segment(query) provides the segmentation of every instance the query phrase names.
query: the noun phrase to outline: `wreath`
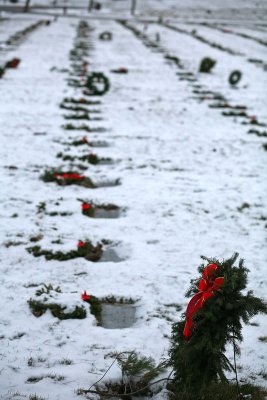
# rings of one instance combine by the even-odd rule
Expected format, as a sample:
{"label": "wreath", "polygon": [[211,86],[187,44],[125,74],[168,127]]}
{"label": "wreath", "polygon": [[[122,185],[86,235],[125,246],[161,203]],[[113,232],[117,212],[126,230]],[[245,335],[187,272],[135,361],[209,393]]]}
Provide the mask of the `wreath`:
{"label": "wreath", "polygon": [[199,69],[199,72],[208,73],[209,73],[216,63],[216,60],[214,60],[208,57],[206,57],[201,60],[201,61]]}
{"label": "wreath", "polygon": [[239,70],[235,70],[229,75],[229,79],[228,80],[231,85],[236,85],[240,80],[242,76],[242,74]]}
{"label": "wreath", "polygon": [[99,35],[99,39],[103,41],[111,41],[112,39],[112,33],[107,31],[106,31],[104,32],[103,32]]}
{"label": "wreath", "polygon": [[103,73],[99,72],[93,72],[87,77],[86,86],[89,91],[90,95],[103,95],[109,90],[110,86],[109,80]]}
{"label": "wreath", "polygon": [[96,10],[100,10],[102,7],[101,3],[97,2],[93,4],[93,8]]}
{"label": "wreath", "polygon": [[111,71],[112,73],[125,74],[129,73],[128,72],[128,69],[124,67],[119,67],[121,68],[113,69]]}
{"label": "wreath", "polygon": [[17,67],[19,64],[21,60],[18,58],[13,58],[12,60],[8,61],[7,62],[5,66],[5,68],[17,68]]}

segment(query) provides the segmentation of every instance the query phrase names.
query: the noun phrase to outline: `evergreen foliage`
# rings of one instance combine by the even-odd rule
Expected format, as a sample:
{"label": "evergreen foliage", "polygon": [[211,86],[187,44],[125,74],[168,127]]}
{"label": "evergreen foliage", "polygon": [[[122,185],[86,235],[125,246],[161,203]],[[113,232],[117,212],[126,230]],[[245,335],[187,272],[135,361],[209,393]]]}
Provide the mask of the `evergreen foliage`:
{"label": "evergreen foliage", "polygon": [[110,88],[110,84],[109,80],[103,73],[99,72],[93,72],[87,76],[86,86],[89,91],[90,96],[91,95],[104,95]]}
{"label": "evergreen foliage", "polygon": [[35,294],[37,295],[35,296],[40,296],[44,294],[50,294],[51,291],[55,291],[57,293],[62,293],[62,292],[59,286],[58,285],[55,289],[52,284],[44,284],[42,288],[37,290]]}
{"label": "evergreen foliage", "polygon": [[81,186],[88,188],[92,188],[91,189],[96,187],[90,178],[83,176],[81,176],[78,172],[74,171],[68,171],[64,172],[60,170],[53,169],[48,171],[43,172],[45,173],[40,177],[44,182],[55,182],[60,186],[76,185]]}
{"label": "evergreen foliage", "polygon": [[102,304],[100,299],[95,296],[91,295],[90,295],[88,299],[84,300],[86,302],[90,304],[90,311],[92,315],[94,315],[99,326],[101,324],[101,320]]}
{"label": "evergreen foliage", "polygon": [[75,250],[71,250],[67,252],[47,250],[43,249],[39,246],[35,246],[27,248],[26,250],[35,257],[44,256],[46,260],[51,260],[66,261],[77,258],[84,258],[89,261],[95,262],[99,261],[103,253],[103,247],[101,243],[98,243],[94,246],[89,240],[81,247],[79,247]]}
{"label": "evergreen foliage", "polygon": [[222,115],[226,117],[238,117],[249,118],[248,114],[244,111],[238,112],[233,111],[225,112],[227,111],[223,112],[222,111]]}
{"label": "evergreen foliage", "polygon": [[103,119],[99,117],[93,117],[95,118],[90,117],[91,111],[86,111],[86,113],[81,114],[77,114],[63,115],[64,118],[68,120],[84,120],[99,121]]}
{"label": "evergreen foliage", "polygon": [[86,310],[82,307],[76,306],[73,312],[65,312],[65,311],[67,307],[66,306],[62,306],[56,303],[48,303],[40,301],[37,301],[31,298],[28,302],[30,308],[32,312],[35,317],[39,317],[43,315],[47,310],[50,310],[53,316],[61,320],[72,319],[82,319],[86,318]]}
{"label": "evergreen foliage", "polygon": [[267,131],[261,131],[254,129],[250,129],[248,132],[248,134],[254,134],[258,136],[259,137],[267,137]]}
{"label": "evergreen foliage", "polygon": [[231,85],[235,86],[233,85],[235,85],[240,81],[242,77],[242,73],[238,70],[234,70],[234,72],[233,70],[229,76],[228,81]]}
{"label": "evergreen foliage", "polygon": [[[60,108],[63,109],[70,111],[79,112],[94,114],[98,114],[102,113],[100,111],[95,109],[93,110],[89,110],[88,108],[81,106],[74,106],[66,105],[63,101],[60,105]],[[80,102],[79,104],[81,104]]]}
{"label": "evergreen foliage", "polygon": [[86,125],[74,126],[73,124],[69,123],[64,125],[63,124],[63,129],[68,130],[83,130],[89,132],[93,131],[92,130],[91,128]]}
{"label": "evergreen foliage", "polygon": [[215,66],[216,62],[216,60],[214,60],[208,57],[206,57],[201,60],[201,61],[199,69],[199,72],[205,73],[209,73],[214,66]]}
{"label": "evergreen foliage", "polygon": [[84,137],[84,138],[76,140],[71,141],[73,142],[67,143],[65,143],[73,146],[78,146],[85,145],[93,147],[92,143],[88,141],[86,137]]}
{"label": "evergreen foliage", "polygon": [[127,385],[128,383],[132,386],[134,383],[139,382],[144,387],[151,381],[157,377],[165,368],[164,364],[156,365],[155,361],[151,357],[147,357],[140,355],[134,351],[121,353],[117,358],[117,361],[122,373],[123,382]]}
{"label": "evergreen foliage", "polygon": [[[170,357],[170,364],[174,370],[174,379],[175,391],[185,400],[196,400],[205,394],[211,386],[219,382],[224,384],[228,382],[225,371],[236,371],[225,355],[226,347],[229,343],[233,344],[235,354],[240,354],[240,349],[237,343],[242,341],[242,322],[247,324],[251,317],[259,313],[266,313],[267,309],[266,305],[261,299],[254,296],[252,291],[242,292],[246,289],[248,269],[244,267],[244,260],[240,258],[238,267],[234,265],[238,257],[237,252],[230,259],[220,262],[215,259],[202,258],[210,264],[215,263],[219,269],[214,273],[214,277],[224,277],[224,283],[220,289],[214,291],[212,297],[208,298],[203,305],[193,316],[193,331],[190,339],[186,341],[183,333],[186,320],[184,313],[181,321],[174,324],[171,342]],[[191,286],[187,293],[187,297],[200,293],[198,287],[200,279],[191,280]],[[207,264],[203,264],[199,267],[199,271],[202,275]]]}
{"label": "evergreen foliage", "polygon": [[104,32],[103,32],[99,35],[99,39],[103,41],[111,41],[112,39],[112,33],[107,31],[106,31]]}
{"label": "evergreen foliage", "polygon": [[99,101],[91,101],[84,98],[77,98],[67,97],[63,99],[63,103],[60,104],[68,103],[79,104],[94,105],[98,105],[102,103]]}
{"label": "evergreen foliage", "polygon": [[60,151],[57,155],[57,158],[61,158],[64,161],[73,161],[78,160],[86,162],[90,163],[88,164],[96,165],[100,163],[104,164],[108,164],[112,163],[112,159],[110,158],[101,158],[96,155],[97,154],[92,153],[86,154],[88,155],[78,156],[72,156],[68,154],[65,154],[61,152]]}

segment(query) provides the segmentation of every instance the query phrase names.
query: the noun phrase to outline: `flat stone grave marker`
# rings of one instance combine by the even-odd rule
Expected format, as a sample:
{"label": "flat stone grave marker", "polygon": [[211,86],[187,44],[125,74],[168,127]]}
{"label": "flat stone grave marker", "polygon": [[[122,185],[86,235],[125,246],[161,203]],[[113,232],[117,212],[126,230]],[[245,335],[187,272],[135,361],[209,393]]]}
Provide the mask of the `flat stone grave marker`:
{"label": "flat stone grave marker", "polygon": [[124,260],[124,258],[120,257],[116,252],[116,251],[111,248],[108,248],[104,250],[102,255],[100,259],[100,262],[120,262]]}
{"label": "flat stone grave marker", "polygon": [[136,306],[133,304],[110,304],[102,303],[101,322],[101,326],[107,329],[122,329],[130,327],[134,324],[136,320],[135,316],[136,312]]}
{"label": "flat stone grave marker", "polygon": [[96,187],[99,188],[112,187],[120,185],[120,179],[114,179],[116,180],[111,180],[95,182]]}
{"label": "flat stone grave marker", "polygon": [[94,214],[94,218],[118,218],[120,215],[120,209],[116,209],[108,210],[101,208],[99,208],[95,207]]}

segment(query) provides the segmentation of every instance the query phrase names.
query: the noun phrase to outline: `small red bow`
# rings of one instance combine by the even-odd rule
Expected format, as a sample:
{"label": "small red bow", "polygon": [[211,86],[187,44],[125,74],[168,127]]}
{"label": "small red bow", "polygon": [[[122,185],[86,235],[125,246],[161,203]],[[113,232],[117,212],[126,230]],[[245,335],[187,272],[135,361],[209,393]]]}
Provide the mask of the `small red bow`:
{"label": "small red bow", "polygon": [[57,178],[62,179],[84,179],[84,176],[82,176],[78,174],[74,173],[70,174],[66,173],[60,174],[56,173],[53,175]]}
{"label": "small red bow", "polygon": [[82,241],[78,241],[77,246],[79,248],[80,248],[86,245],[86,243]]}
{"label": "small red bow", "polygon": [[199,292],[194,295],[188,304],[186,312],[186,322],[185,327],[183,333],[185,339],[189,340],[192,334],[194,327],[193,320],[193,316],[197,310],[201,308],[207,299],[214,296],[214,292],[220,290],[224,283],[224,277],[218,277],[214,279],[214,275],[218,272],[219,268],[216,264],[210,264],[204,269],[202,278],[200,280],[198,287]]}
{"label": "small red bow", "polygon": [[87,294],[85,290],[84,292],[81,296],[81,298],[83,301],[90,300],[90,296],[88,295]]}
{"label": "small red bow", "polygon": [[85,211],[91,208],[91,205],[87,203],[83,203],[82,206],[82,210]]}
{"label": "small red bow", "polygon": [[14,58],[11,62],[12,68],[16,68],[20,62],[20,59],[18,58]]}

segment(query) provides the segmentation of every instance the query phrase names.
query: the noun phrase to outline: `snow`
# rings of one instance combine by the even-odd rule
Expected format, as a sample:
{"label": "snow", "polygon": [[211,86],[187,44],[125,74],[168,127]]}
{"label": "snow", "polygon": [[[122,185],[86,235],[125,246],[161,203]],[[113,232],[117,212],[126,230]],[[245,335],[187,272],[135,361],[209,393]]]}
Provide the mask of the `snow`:
{"label": "snow", "polygon": [[[75,400],[78,388],[88,388],[101,377],[112,362],[108,353],[135,350],[158,361],[167,357],[172,323],[179,320],[181,314],[169,304],[178,303],[184,311],[188,301],[184,294],[192,278],[196,277],[201,254],[222,259],[238,251],[250,269],[248,289],[252,289],[257,296],[266,297],[266,153],[262,146],[267,140],[246,133],[254,125],[242,125],[240,119],[224,118],[220,109],[209,108],[210,100],[196,100],[191,82],[179,80],[177,67],[165,61],[164,54],[147,47],[127,29],[115,21],[91,20],[93,49],[88,58],[90,70],[103,72],[110,78],[111,90],[100,99],[102,105],[91,108],[100,110],[103,121],[91,121],[90,126],[107,128],[106,132],[86,134],[90,140],[106,140],[110,147],[92,149],[99,157],[111,157],[115,162],[110,165],[89,166],[83,173],[95,181],[121,179],[121,185],[90,190],[77,186],[63,187],[41,181],[40,176],[46,169],[63,166],[66,171],[70,165],[55,156],[60,152],[81,156],[89,151],[82,146],[69,148],[62,143],[83,137],[84,132],[63,130],[65,110],[60,110],[58,106],[64,97],[81,97],[81,89],[67,87],[68,74],[51,69],[70,68],[69,54],[75,38],[79,18],[60,18],[47,26],[39,27],[18,47],[1,55],[1,63],[16,56],[22,60],[17,70],[8,70],[0,82],[1,102],[0,116],[2,141],[0,150],[1,166],[1,319],[0,399],[24,399],[35,394],[46,399]],[[153,41],[160,32],[160,46],[167,52],[180,58],[187,71],[192,71],[204,89],[221,93],[233,105],[246,105],[248,114],[257,116],[260,122],[267,123],[266,106],[267,72],[247,61],[248,56],[263,59],[265,47],[249,40],[197,25],[193,26],[204,38],[234,49],[240,49],[244,56],[235,56],[211,47],[188,35],[177,32],[152,22],[145,32]],[[137,321],[131,328],[109,330],[97,325],[88,305],[80,299],[84,290],[100,298],[112,295],[135,299],[137,308]],[[258,316],[243,330],[242,356],[238,361],[241,379],[267,386],[263,376],[266,366],[266,344],[258,339],[266,334],[266,318]],[[80,258],[63,262],[35,258],[25,250],[36,244],[45,249],[66,251],[76,249],[77,240],[90,239],[95,243],[103,239],[111,240],[116,251],[124,260],[118,263],[104,262],[93,263]],[[86,319],[58,321],[48,310],[40,319],[32,315],[27,302],[44,283],[60,286],[62,293],[52,293],[53,298],[71,310],[78,304],[88,310]],[[80,199],[104,203],[113,203],[127,209],[119,219],[93,219],[82,216]],[[40,18],[8,14],[8,19],[0,22],[0,42]],[[206,76],[197,72],[200,61],[205,56],[215,58],[217,63],[212,73]],[[233,69],[240,69],[244,75],[237,89],[230,88],[227,78]],[[41,202],[46,202],[48,211],[68,211],[72,215],[51,217],[36,210]],[[103,42],[97,38],[105,30],[113,32],[113,41]],[[115,364],[106,379],[120,379],[119,368]],[[112,74],[110,69],[128,67],[128,75]],[[144,31],[144,23],[132,20],[130,24]],[[37,234],[43,238],[35,244],[29,240]],[[32,377],[44,377],[36,383],[26,381]],[[186,27],[178,21],[172,19],[170,25]],[[164,391],[154,398],[166,399]],[[246,202],[250,207],[237,211]],[[63,364],[66,359],[73,361],[69,365]],[[223,10],[224,19],[231,15]],[[145,5],[139,12],[148,12]],[[256,32],[258,19],[254,17]],[[159,1],[156,9],[162,9]],[[242,30],[242,14],[239,21]]]}

